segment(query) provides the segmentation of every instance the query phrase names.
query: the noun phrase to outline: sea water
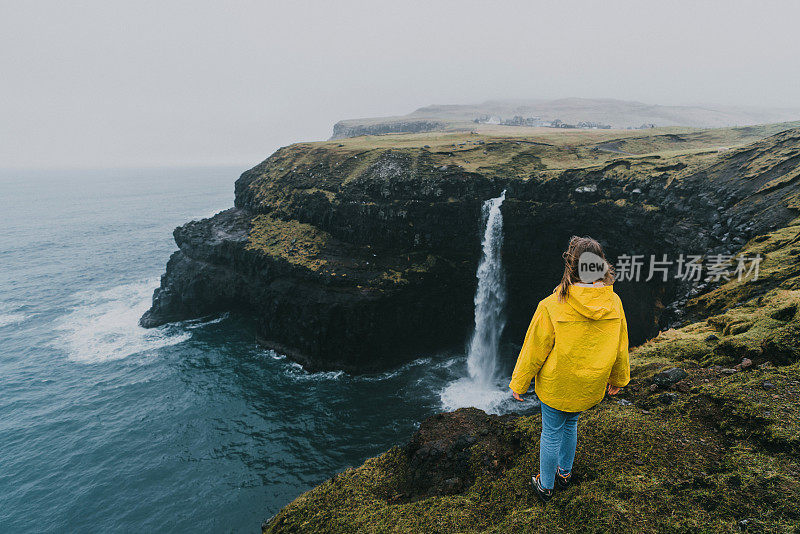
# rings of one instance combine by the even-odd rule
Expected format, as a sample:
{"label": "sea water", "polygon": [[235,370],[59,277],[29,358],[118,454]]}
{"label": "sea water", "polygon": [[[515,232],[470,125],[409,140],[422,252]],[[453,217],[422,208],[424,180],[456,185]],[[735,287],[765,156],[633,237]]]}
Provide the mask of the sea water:
{"label": "sea water", "polygon": [[169,256],[177,248],[171,238],[173,227],[232,206],[234,180],[242,168],[0,172],[0,379],[0,532],[220,531],[251,532],[293,498],[349,466],[355,466],[395,444],[405,443],[423,418],[450,407],[442,398],[442,391],[468,374],[466,353],[414,355],[406,365],[376,375],[356,376],[340,372],[310,373],[279,354],[257,346],[249,319],[226,313],[147,330],[136,324],[148,305]]}

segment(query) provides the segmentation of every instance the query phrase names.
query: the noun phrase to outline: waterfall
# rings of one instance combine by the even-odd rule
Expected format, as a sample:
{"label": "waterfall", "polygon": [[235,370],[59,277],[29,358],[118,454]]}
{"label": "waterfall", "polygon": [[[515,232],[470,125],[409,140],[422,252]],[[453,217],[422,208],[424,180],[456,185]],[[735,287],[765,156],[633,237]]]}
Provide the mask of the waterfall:
{"label": "waterfall", "polygon": [[505,198],[505,189],[499,197],[485,201],[482,208],[482,221],[485,228],[482,241],[482,255],[477,271],[478,284],[474,299],[474,313],[475,327],[469,346],[467,361],[469,377],[474,381],[486,386],[496,380],[499,341],[505,324],[504,311],[506,297],[505,286],[505,278],[502,266],[501,253],[503,238],[503,220],[500,208]]}
{"label": "waterfall", "polygon": [[506,384],[508,377],[500,379],[497,375],[499,344],[501,335],[505,325],[504,310],[506,298],[505,279],[501,258],[503,238],[503,220],[500,208],[505,198],[505,189],[499,197],[485,201],[482,207],[481,219],[483,231],[481,257],[476,274],[478,283],[474,299],[474,329],[467,349],[467,375],[450,383],[441,393],[442,403],[445,409],[451,410],[467,406],[474,406],[489,412],[496,412],[511,398]]}

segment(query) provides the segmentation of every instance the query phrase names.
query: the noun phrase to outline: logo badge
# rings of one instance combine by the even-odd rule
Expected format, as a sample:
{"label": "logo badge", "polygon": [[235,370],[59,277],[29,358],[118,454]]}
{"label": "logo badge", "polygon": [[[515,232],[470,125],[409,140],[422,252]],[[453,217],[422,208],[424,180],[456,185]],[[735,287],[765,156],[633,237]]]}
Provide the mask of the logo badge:
{"label": "logo badge", "polygon": [[580,280],[584,283],[593,283],[604,278],[608,270],[608,264],[599,256],[591,252],[587,251],[580,255],[578,263],[578,273]]}

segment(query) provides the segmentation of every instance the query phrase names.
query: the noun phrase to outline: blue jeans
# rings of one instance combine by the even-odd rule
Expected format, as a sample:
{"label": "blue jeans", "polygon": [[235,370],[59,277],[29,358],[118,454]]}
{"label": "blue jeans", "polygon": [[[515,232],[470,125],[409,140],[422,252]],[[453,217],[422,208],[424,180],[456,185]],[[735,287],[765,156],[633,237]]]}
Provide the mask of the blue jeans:
{"label": "blue jeans", "polygon": [[556,471],[557,467],[563,475],[570,473],[572,468],[576,450],[577,440],[577,425],[580,412],[566,412],[555,409],[541,402],[542,424],[542,429],[540,441],[540,485],[546,489],[553,489],[555,480]]}

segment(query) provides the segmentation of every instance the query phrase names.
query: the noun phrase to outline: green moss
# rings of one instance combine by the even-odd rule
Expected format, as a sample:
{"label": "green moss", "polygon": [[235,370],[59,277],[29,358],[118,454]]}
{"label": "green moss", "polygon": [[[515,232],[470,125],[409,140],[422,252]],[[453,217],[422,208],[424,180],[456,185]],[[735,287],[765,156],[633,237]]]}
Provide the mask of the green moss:
{"label": "green moss", "polygon": [[[248,184],[250,196],[262,212],[276,211],[303,201],[309,195],[318,194],[334,204],[344,188],[363,177],[380,181],[381,173],[375,173],[375,164],[389,153],[405,159],[403,170],[409,178],[422,179],[437,173],[440,168],[480,173],[488,178],[492,177],[527,179],[534,175],[546,180],[566,169],[602,170],[606,178],[625,180],[660,176],[668,170],[678,179],[719,158],[718,147],[745,144],[790,127],[790,123],[747,129],[728,128],[709,130],[678,128],[657,129],[653,131],[559,131],[555,129],[536,129],[492,128],[476,133],[458,132],[359,137],[332,142],[300,143],[281,148],[251,172],[257,177]],[[764,153],[747,165],[743,172],[775,174],[771,181],[762,186],[766,192],[794,180],[796,176],[778,172],[788,155],[782,151],[776,154]],[[640,155],[611,152],[598,148],[606,145],[623,147],[623,151]]]}
{"label": "green moss", "polygon": [[[800,362],[786,367],[776,367],[772,366],[747,372],[738,373],[724,380],[703,385],[700,392],[704,397],[713,400],[722,412],[718,419],[720,428],[727,433],[738,438],[755,439],[769,447],[788,451],[800,456]],[[768,388],[764,388],[764,383],[768,383]]]}
{"label": "green moss", "polygon": [[252,220],[246,249],[255,253],[303,270],[327,283],[351,288],[355,290],[397,288],[416,280],[437,267],[441,259],[435,255],[423,253],[376,257],[369,247],[358,247],[341,241],[313,225],[299,222],[293,219],[284,220],[273,214],[257,215]]}
{"label": "green moss", "polygon": [[325,249],[333,240],[332,236],[309,224],[305,224],[294,220],[282,220],[269,215],[261,215],[253,218],[246,248],[263,254],[282,258],[290,263],[304,267],[312,271],[318,271],[327,265],[327,260],[324,256]]}
{"label": "green moss", "polygon": [[768,531],[788,531],[797,524],[797,508],[800,504],[798,472],[794,460],[784,455],[769,455],[748,444],[728,448],[725,437],[699,419],[666,412],[643,413],[635,408],[605,403],[581,416],[575,475],[580,483],[566,491],[558,492],[545,508],[536,502],[527,486],[530,475],[538,471],[539,416],[519,418],[507,432],[523,434],[525,446],[512,467],[497,477],[480,476],[464,494],[432,497],[412,502],[394,502],[390,493],[402,490],[402,473],[408,469],[408,459],[401,449],[396,448],[311,490],[286,507],[267,526],[266,532],[287,532],[313,530],[317,532],[502,532],[738,532],[738,520],[750,518]]}

